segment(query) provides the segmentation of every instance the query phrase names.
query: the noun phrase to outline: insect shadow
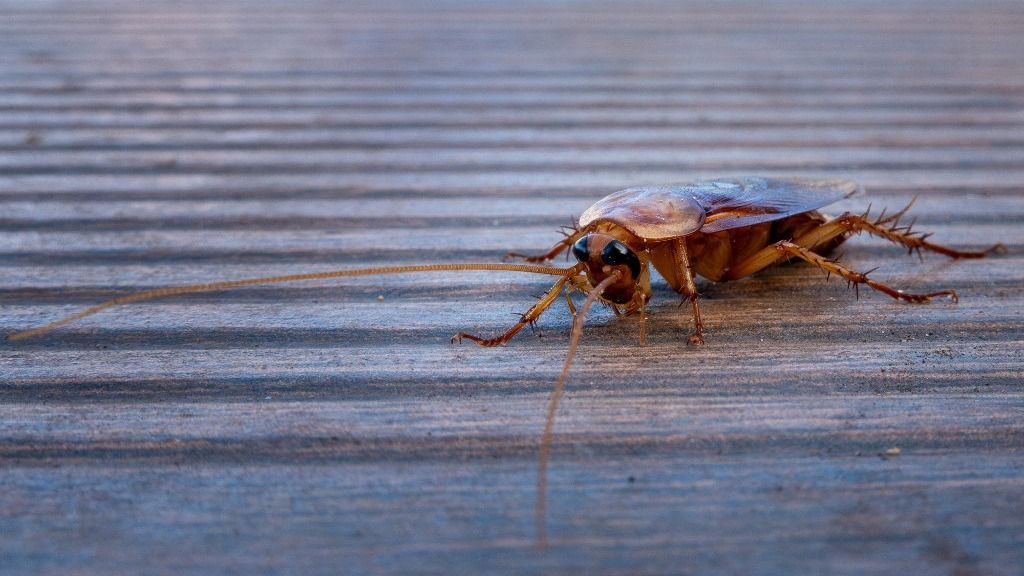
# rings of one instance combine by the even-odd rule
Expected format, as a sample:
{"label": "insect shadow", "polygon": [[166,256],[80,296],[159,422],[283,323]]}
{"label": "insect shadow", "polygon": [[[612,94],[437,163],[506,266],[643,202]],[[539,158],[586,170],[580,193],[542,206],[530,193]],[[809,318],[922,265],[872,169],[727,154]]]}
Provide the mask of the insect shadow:
{"label": "insect shadow", "polygon": [[[623,189],[605,197],[586,210],[575,225],[563,232],[565,237],[541,255],[510,253],[505,257],[523,259],[525,263],[434,264],[367,268],[215,282],[150,290],[109,300],[46,325],[9,335],[8,340],[17,341],[37,336],[115,306],[157,298],[265,284],[375,275],[456,271],[500,271],[547,275],[557,278],[551,288],[504,333],[486,338],[461,331],[451,338],[453,342],[471,341],[488,347],[504,344],[535,321],[563,295],[574,317],[565,361],[548,402],[539,453],[535,513],[538,544],[547,546],[545,514],[547,477],[556,414],[591,305],[600,300],[618,315],[637,315],[640,345],[646,343],[646,307],[651,297],[650,275],[652,266],[691,309],[693,328],[687,340],[694,345],[705,342],[695,279],[697,275],[713,282],[735,281],[794,258],[808,262],[830,275],[840,276],[859,293],[861,284],[907,303],[923,303],[942,296],[957,302],[958,293],[950,289],[918,294],[897,290],[868,276],[872,273],[852,270],[825,256],[852,235],[865,232],[901,246],[911,252],[931,251],[953,258],[980,258],[1006,249],[1001,243],[980,251],[955,250],[929,241],[929,235],[913,231],[913,221],[902,224],[910,205],[894,214],[846,213],[831,219],[818,209],[864,192],[857,183],[840,179],[820,180],[749,177]],[[578,263],[568,267],[555,267],[544,264],[569,250]],[[569,295],[575,291],[587,295],[578,310]]]}

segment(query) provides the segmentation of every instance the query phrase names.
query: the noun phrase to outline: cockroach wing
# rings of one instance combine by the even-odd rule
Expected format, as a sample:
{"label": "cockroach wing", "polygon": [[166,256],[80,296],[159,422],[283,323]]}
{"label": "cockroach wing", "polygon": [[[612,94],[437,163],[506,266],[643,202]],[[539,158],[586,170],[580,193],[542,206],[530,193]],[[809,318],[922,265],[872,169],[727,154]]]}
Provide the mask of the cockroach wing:
{"label": "cockroach wing", "polygon": [[610,194],[593,205],[581,215],[579,223],[581,228],[597,222],[610,222],[622,227],[640,238],[648,240],[665,240],[685,236],[699,230],[704,222],[706,211],[694,195],[686,193],[686,187],[670,186],[652,186],[629,188]]}
{"label": "cockroach wing", "polygon": [[818,180],[789,178],[781,179],[747,177],[678,184],[638,187],[621,190],[600,200],[583,213],[580,219],[581,228],[596,222],[606,221],[621,226],[641,238],[654,241],[682,237],[698,231],[711,233],[779,219],[816,209],[863,192],[862,187],[851,181],[838,179]]}
{"label": "cockroach wing", "polygon": [[824,179],[820,180],[789,178],[780,179],[748,177],[696,183],[686,191],[707,211],[707,221],[699,230],[705,233],[712,233],[780,219],[797,214],[811,211],[864,192],[858,183],[842,179]]}

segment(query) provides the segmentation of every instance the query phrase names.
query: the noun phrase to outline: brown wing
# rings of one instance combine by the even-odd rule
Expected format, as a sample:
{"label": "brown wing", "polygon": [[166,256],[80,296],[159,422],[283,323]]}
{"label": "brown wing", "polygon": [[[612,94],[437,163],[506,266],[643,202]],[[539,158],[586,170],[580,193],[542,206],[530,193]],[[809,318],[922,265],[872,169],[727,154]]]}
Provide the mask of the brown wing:
{"label": "brown wing", "polygon": [[[782,179],[747,177],[746,178],[726,179],[698,183],[686,190],[706,209],[710,220],[701,227],[700,232],[711,233],[771,221],[814,210],[864,192],[863,188],[855,182],[841,179],[828,179],[820,180],[789,178]],[[719,218],[714,218],[714,214],[724,214]]]}
{"label": "brown wing", "polygon": [[[777,179],[753,177],[746,177],[680,184],[638,187],[618,191],[600,200],[583,213],[580,219],[581,228],[602,221],[612,222],[647,240],[665,240],[685,236],[698,231],[710,233],[779,219],[819,208],[863,191],[857,183],[846,180]],[[706,216],[721,215],[705,223]]]}
{"label": "brown wing", "polygon": [[611,222],[624,228],[641,238],[649,240],[669,239],[688,235],[700,229],[703,224],[707,212],[693,195],[685,193],[685,188],[677,186],[649,186],[624,189],[603,198],[586,210],[580,217],[580,227],[584,228],[593,223],[603,221]]}

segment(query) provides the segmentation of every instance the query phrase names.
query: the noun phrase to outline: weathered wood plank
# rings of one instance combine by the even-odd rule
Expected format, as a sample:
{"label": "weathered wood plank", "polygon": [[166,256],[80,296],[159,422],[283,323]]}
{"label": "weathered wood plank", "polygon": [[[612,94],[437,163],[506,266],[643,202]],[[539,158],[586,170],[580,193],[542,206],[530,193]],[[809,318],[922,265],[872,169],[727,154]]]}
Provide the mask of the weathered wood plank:
{"label": "weathered wood plank", "polygon": [[630,185],[749,173],[854,177],[870,195],[832,208],[901,207],[917,195],[918,227],[957,247],[1008,244],[1006,256],[978,261],[917,260],[877,238],[857,237],[844,247],[843,262],[908,290],[956,288],[962,300],[910,307],[862,290],[860,298],[811,268],[795,264],[728,285],[701,284],[708,341],[701,349],[684,345],[689,320],[663,282],[656,281],[648,347],[638,348],[636,320],[594,310],[559,417],[550,478],[549,526],[554,546],[542,555],[534,546],[535,461],[547,396],[563,360],[571,316],[562,304],[505,348],[486,350],[447,342],[458,329],[499,332],[550,283],[544,278],[475,273],[350,279],[194,295],[109,311],[42,338],[0,345],[0,562],[3,574],[72,573],[800,573],[1016,574],[1024,570],[1024,103],[1024,6],[1012,1],[633,3],[298,2],[284,10],[269,3],[0,2],[0,333],[31,327],[105,299],[156,286],[373,265],[497,260],[506,250],[539,251],[558,237],[553,230],[609,191]]}

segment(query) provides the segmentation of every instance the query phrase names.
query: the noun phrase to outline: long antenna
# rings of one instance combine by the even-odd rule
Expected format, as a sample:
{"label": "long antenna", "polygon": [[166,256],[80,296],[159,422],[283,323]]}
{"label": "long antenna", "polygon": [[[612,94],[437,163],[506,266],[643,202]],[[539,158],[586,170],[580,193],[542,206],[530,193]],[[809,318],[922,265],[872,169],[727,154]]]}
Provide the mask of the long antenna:
{"label": "long antenna", "polygon": [[127,295],[104,302],[40,327],[18,332],[8,336],[8,341],[18,341],[44,334],[63,326],[115,306],[141,301],[193,293],[217,291],[245,286],[358,276],[443,271],[503,271],[529,273],[559,276],[568,276],[576,273],[576,268],[562,268],[522,264],[476,263],[463,263],[377,267],[246,279],[154,289]]}
{"label": "long antenna", "polygon": [[621,273],[617,271],[597,285],[588,295],[583,305],[574,319],[567,356],[560,375],[550,397],[542,440],[538,463],[537,499],[535,506],[535,513],[539,546],[543,549],[548,545],[545,521],[546,509],[547,470],[553,438],[553,428],[559,402],[564,392],[565,383],[580,340],[586,317],[594,301],[601,296],[607,287],[621,278]]}

